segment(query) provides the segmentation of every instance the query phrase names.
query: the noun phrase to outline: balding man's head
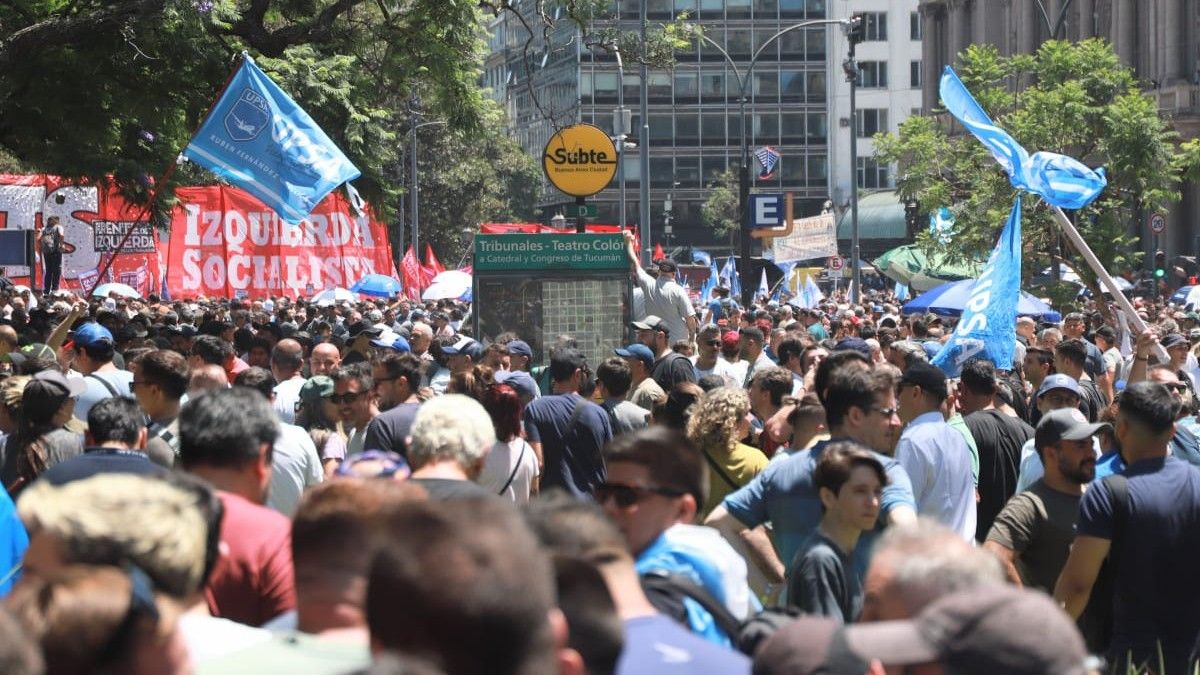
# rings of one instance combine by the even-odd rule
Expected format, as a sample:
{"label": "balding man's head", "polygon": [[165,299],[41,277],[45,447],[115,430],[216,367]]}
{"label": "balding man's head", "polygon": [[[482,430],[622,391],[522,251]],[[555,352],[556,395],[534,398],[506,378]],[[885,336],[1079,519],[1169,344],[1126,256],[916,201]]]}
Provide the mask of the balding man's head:
{"label": "balding man's head", "polygon": [[212,364],[206,364],[192,369],[188,392],[189,398],[193,398],[206,391],[229,387],[229,382],[225,371],[222,367]]}
{"label": "balding man's head", "polygon": [[341,356],[337,347],[333,343],[323,342],[313,347],[310,358],[310,369],[313,376],[320,375],[331,376],[341,363]]}
{"label": "balding man's head", "polygon": [[270,362],[272,372],[276,379],[281,382],[291,378],[300,372],[303,365],[303,348],[298,341],[291,339],[283,339],[276,343],[272,350]]}
{"label": "balding man's head", "polygon": [[14,328],[10,325],[0,325],[0,356],[16,350],[18,345],[18,337]]}

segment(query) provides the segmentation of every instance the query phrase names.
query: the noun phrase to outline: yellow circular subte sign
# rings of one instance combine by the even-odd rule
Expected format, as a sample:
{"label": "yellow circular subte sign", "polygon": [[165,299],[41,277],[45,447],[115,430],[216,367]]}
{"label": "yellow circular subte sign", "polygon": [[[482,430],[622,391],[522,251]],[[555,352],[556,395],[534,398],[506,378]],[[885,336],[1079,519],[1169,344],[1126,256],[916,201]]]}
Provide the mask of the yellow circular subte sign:
{"label": "yellow circular subte sign", "polygon": [[614,143],[602,129],[589,124],[577,124],[560,129],[545,146],[542,163],[545,174],[553,185],[565,194],[577,197],[587,197],[595,194],[607,187],[617,170],[618,155]]}

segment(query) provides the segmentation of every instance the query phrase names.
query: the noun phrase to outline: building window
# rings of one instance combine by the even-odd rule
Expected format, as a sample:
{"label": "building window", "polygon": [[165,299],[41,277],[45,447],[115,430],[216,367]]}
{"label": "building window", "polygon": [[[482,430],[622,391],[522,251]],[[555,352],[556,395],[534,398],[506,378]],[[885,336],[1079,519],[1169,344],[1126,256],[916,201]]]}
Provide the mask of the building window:
{"label": "building window", "polygon": [[910,88],[915,89],[920,89],[922,85],[922,60],[915,60],[910,62]]}
{"label": "building window", "polygon": [[678,146],[695,146],[699,144],[699,119],[696,113],[692,112],[690,113],[677,113],[675,120],[675,144]]}
{"label": "building window", "polygon": [[863,24],[864,42],[887,41],[887,12],[868,12],[861,14]]}
{"label": "building window", "polygon": [[918,41],[922,40],[922,23],[921,18],[918,12],[910,12],[910,39],[913,41]]}
{"label": "building window", "polygon": [[860,109],[856,111],[858,136],[860,138],[870,138],[879,133],[888,131],[888,109]]}
{"label": "building window", "polygon": [[725,115],[720,113],[701,113],[701,134],[702,144],[708,146],[714,145],[721,146],[726,144],[726,124]]}
{"label": "building window", "polygon": [[677,157],[675,161],[675,180],[681,188],[697,188],[702,187],[700,183],[700,157]]}
{"label": "building window", "polygon": [[880,165],[876,159],[871,157],[858,157],[857,162],[857,170],[859,187],[873,189],[892,187],[890,183],[890,174],[888,165]]}
{"label": "building window", "polygon": [[860,73],[858,86],[862,88],[879,88],[886,89],[888,86],[888,75],[887,62],[883,61],[863,61],[859,63],[860,69]]}

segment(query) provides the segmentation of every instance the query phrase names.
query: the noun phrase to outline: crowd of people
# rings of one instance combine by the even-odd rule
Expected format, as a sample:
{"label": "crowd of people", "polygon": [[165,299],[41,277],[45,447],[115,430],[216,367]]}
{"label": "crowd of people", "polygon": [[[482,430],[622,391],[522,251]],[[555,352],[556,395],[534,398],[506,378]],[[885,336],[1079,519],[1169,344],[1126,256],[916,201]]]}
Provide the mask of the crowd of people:
{"label": "crowd of people", "polygon": [[1137,302],[1150,327],[1122,349],[1111,319],[1090,303],[1053,324],[1020,317],[1012,366],[975,358],[953,379],[932,362],[953,331],[952,318],[903,314],[890,296],[872,293],[855,305],[839,295],[809,310],[770,301],[743,309],[721,288],[705,303],[688,298],[669,259],[643,270],[630,251],[635,293],[629,344],[591,354],[565,334],[540,353],[541,335],[471,336],[470,304],[386,299],[317,304],[304,299],[80,299],[65,293],[0,292],[0,596],[0,671],[7,673],[490,673],[991,673],[1192,672],[1200,626],[1200,582],[1190,569],[1200,555],[1200,451],[1197,389],[1200,316],[1151,300]]}

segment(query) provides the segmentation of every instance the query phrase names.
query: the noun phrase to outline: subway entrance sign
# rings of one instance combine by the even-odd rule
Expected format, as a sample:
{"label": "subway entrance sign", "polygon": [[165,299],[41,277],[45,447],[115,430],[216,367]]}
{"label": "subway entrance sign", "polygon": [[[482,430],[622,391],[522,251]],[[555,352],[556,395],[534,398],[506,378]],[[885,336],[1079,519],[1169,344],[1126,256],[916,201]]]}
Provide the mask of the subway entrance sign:
{"label": "subway entrance sign", "polygon": [[481,341],[488,342],[505,333],[514,332],[531,346],[534,364],[547,363],[549,353],[560,336],[569,335],[575,340],[591,364],[598,364],[630,340],[631,300],[630,266],[626,256],[624,238],[620,233],[476,234],[473,265],[473,287],[475,334]]}
{"label": "subway entrance sign", "polygon": [[561,270],[613,270],[626,275],[629,268],[623,236],[619,234],[549,234],[515,235],[509,234],[489,235],[481,234],[475,236],[474,271]]}
{"label": "subway entrance sign", "polygon": [[561,129],[551,137],[544,148],[542,164],[548,180],[563,193],[580,198],[592,196],[607,187],[617,172],[618,153],[612,139],[601,128],[588,124],[576,124]]}

